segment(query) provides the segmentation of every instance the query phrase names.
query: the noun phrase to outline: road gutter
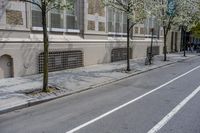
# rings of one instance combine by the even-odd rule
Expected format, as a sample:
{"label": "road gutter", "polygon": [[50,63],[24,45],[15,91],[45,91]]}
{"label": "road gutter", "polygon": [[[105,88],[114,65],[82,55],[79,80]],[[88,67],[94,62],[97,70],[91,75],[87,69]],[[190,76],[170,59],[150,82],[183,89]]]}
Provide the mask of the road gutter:
{"label": "road gutter", "polygon": [[6,113],[17,110],[29,107],[46,102],[57,99],[67,96],[68,96],[79,93],[83,92],[96,88],[108,85],[110,84],[119,82],[127,79],[140,74],[151,71],[157,69],[172,65],[178,62],[183,62],[183,61],[191,59],[196,57],[198,56],[194,56],[184,59],[182,59],[178,61],[174,61],[169,63],[167,63],[163,65],[156,66],[156,67],[145,70],[140,71],[129,74],[131,75],[124,76],[118,79],[110,80],[108,80],[108,81],[93,85],[89,87],[83,88],[82,89],[69,92],[59,94],[42,99],[31,99],[26,102],[25,102],[21,104],[16,105],[18,106],[13,106],[9,108],[6,108],[0,109],[0,115]]}

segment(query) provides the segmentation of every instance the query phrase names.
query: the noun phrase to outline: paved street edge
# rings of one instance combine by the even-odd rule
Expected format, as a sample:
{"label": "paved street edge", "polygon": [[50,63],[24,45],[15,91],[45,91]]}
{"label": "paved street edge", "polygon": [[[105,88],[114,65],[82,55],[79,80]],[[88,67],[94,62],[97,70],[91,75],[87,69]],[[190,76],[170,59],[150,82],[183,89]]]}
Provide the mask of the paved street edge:
{"label": "paved street edge", "polygon": [[108,80],[108,81],[97,84],[91,86],[86,88],[82,88],[82,89],[70,92],[66,92],[66,93],[59,94],[56,96],[52,96],[44,99],[38,100],[31,100],[25,103],[19,104],[10,108],[8,108],[0,109],[0,115],[6,113],[17,110],[29,107],[40,104],[46,102],[61,98],[67,96],[68,96],[79,93],[83,92],[96,88],[104,86],[121,81],[137,75],[147,72],[157,69],[172,65],[173,64],[180,62],[182,62],[186,60],[192,59],[196,57],[198,57],[198,54],[197,56],[189,57],[188,58],[177,61],[175,61],[165,64],[157,66],[153,68],[147,69],[149,70],[144,70],[136,72],[133,73],[127,76],[122,77],[118,79],[110,80]]}

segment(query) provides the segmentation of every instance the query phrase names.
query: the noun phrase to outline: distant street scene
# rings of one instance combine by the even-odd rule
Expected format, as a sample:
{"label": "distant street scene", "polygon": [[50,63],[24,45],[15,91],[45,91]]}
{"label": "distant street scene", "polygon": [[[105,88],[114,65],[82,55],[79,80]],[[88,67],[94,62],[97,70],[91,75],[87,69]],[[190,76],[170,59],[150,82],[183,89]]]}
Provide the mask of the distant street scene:
{"label": "distant street scene", "polygon": [[200,133],[200,81],[200,0],[20,0],[14,1],[4,0],[0,0],[0,133]]}

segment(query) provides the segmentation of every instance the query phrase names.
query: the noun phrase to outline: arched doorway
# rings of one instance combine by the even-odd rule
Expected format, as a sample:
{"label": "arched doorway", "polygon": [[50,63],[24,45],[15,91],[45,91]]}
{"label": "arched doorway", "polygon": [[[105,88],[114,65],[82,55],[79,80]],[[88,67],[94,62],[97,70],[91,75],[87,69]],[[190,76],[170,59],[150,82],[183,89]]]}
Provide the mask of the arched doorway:
{"label": "arched doorway", "polygon": [[13,60],[11,56],[7,55],[4,55],[0,57],[0,79],[3,78],[9,78],[13,77]]}

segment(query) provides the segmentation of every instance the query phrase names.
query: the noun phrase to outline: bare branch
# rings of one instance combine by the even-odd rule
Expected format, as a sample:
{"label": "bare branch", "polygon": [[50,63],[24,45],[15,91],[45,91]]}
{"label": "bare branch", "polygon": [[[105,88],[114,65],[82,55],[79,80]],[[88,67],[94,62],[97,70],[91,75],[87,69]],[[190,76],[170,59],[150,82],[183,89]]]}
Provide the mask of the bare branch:
{"label": "bare branch", "polygon": [[61,6],[56,5],[58,6],[54,6],[46,9],[48,10],[45,12],[48,12],[54,9],[57,9]]}
{"label": "bare branch", "polygon": [[112,7],[114,9],[116,9],[123,12],[127,12],[128,11],[122,8],[120,8],[117,6],[112,4],[112,5],[109,6]]}
{"label": "bare branch", "polygon": [[18,1],[30,3],[37,6],[38,7],[42,10],[42,8],[40,4],[29,0],[20,0]]}
{"label": "bare branch", "polygon": [[134,27],[137,23],[133,23],[129,28],[129,31]]}
{"label": "bare branch", "polygon": [[126,6],[124,3],[123,4],[121,0],[116,0],[116,5],[118,2],[118,5],[123,7],[125,9],[123,10],[128,10],[127,4]]}
{"label": "bare branch", "polygon": [[62,10],[67,9],[74,9],[74,0],[69,0],[71,1],[68,0],[66,3],[62,2],[52,2],[52,0],[48,0],[49,2],[48,6],[47,7],[47,12],[51,11],[49,10],[58,9]]}

